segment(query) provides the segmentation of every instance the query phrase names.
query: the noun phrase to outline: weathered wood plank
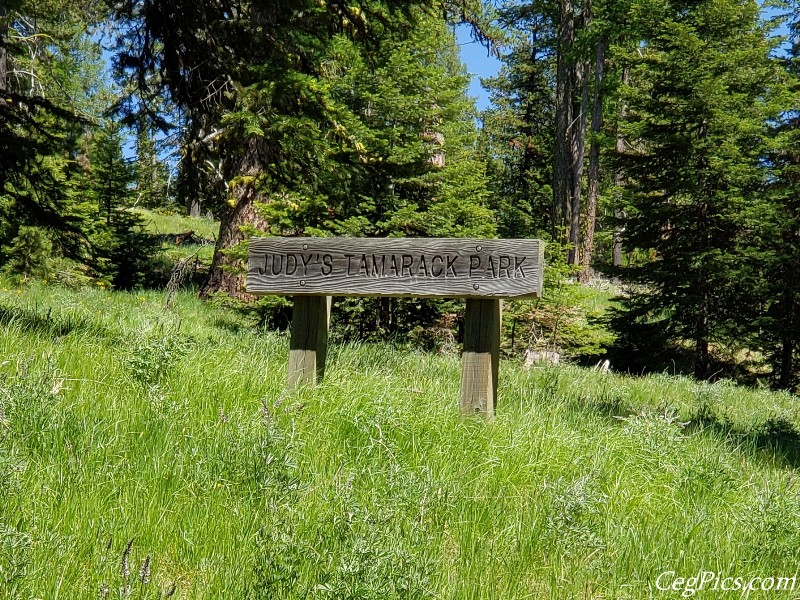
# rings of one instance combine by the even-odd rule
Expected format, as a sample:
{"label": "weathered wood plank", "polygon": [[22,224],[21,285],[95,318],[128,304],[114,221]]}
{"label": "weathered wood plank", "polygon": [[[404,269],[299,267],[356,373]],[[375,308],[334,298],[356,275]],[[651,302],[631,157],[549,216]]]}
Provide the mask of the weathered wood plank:
{"label": "weathered wood plank", "polygon": [[290,390],[306,385],[313,385],[324,377],[331,303],[331,296],[296,296],[294,300],[288,371],[288,386]]}
{"label": "weathered wood plank", "polygon": [[462,414],[469,415],[479,413],[489,417],[493,417],[497,396],[501,323],[501,301],[494,299],[467,299],[466,304],[464,341],[463,350],[460,406]]}
{"label": "weathered wood plank", "polygon": [[437,238],[251,238],[247,283],[247,292],[259,295],[292,295],[399,296],[466,298],[509,298],[539,296],[542,289],[543,243],[537,240],[516,240]]}

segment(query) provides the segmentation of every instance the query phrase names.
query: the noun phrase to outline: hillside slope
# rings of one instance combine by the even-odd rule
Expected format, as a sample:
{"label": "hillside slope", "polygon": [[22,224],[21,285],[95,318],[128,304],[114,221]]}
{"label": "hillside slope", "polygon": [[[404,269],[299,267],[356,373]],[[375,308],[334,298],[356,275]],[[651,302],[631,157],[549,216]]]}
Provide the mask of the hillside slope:
{"label": "hillside slope", "polygon": [[[665,570],[687,578],[711,570],[725,577],[792,577],[800,560],[800,493],[798,478],[800,408],[791,396],[663,376],[630,378],[564,366],[526,370],[503,362],[498,415],[492,423],[458,417],[459,359],[398,351],[386,346],[333,346],[324,384],[291,396],[284,389],[289,340],[284,335],[254,331],[236,318],[184,294],[166,311],[163,294],[65,290],[35,285],[21,290],[0,290],[0,598],[41,598],[183,598],[615,598],[680,597],[680,591],[659,592],[655,581]],[[752,592],[749,597],[794,597],[774,592]]]}

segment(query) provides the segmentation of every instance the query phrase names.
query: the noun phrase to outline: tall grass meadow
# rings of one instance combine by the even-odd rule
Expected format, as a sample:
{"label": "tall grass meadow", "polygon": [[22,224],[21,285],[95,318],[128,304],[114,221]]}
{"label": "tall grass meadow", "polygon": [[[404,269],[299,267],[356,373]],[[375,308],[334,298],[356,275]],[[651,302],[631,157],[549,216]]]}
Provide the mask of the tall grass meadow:
{"label": "tall grass meadow", "polygon": [[[389,345],[333,345],[324,383],[290,394],[285,387],[288,347],[287,335],[257,329],[180,291],[166,308],[162,292],[73,291],[35,284],[23,290],[5,285],[0,302],[0,598],[307,598],[312,599],[473,598],[632,599],[681,597],[681,591],[659,591],[655,580],[666,570],[687,578],[705,570],[741,577],[793,576],[800,561],[800,489],[798,479],[800,407],[790,395],[741,388],[729,382],[706,384],[666,375],[633,378],[565,365],[523,369],[512,360],[501,364],[500,402],[493,422],[458,415],[459,358],[396,349]],[[748,598],[795,597],[785,592],[752,591]],[[724,592],[697,591],[697,597],[727,597]]]}

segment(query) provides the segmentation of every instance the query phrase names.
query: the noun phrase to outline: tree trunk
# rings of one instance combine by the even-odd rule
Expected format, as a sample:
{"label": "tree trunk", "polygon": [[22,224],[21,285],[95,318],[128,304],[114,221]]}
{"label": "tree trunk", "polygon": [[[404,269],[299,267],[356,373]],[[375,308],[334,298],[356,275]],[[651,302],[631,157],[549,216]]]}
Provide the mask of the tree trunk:
{"label": "tree trunk", "polygon": [[695,363],[695,378],[699,380],[707,380],[710,376],[710,365],[709,344],[707,339],[701,337],[696,340],[695,347],[696,352]]}
{"label": "tree trunk", "polygon": [[198,183],[199,179],[199,175],[197,171],[195,151],[192,143],[187,143],[185,147],[185,155],[182,160],[182,168],[186,173],[184,179],[186,183],[183,188],[183,193],[186,195],[182,199],[191,217],[201,217],[201,208],[200,191]]}
{"label": "tree trunk", "polygon": [[251,186],[245,185],[236,191],[237,200],[234,206],[225,213],[221,220],[220,233],[216,244],[209,277],[200,290],[200,298],[207,298],[216,293],[223,293],[237,299],[247,301],[251,300],[255,297],[245,292],[246,265],[239,259],[229,255],[231,249],[246,240],[249,236],[244,233],[242,228],[248,226],[265,228],[266,224],[256,212],[253,200],[255,192]]}
{"label": "tree trunk", "polygon": [[695,358],[694,373],[696,379],[703,380],[710,378],[710,372],[709,333],[709,325],[708,294],[706,291],[703,295],[703,299],[697,309],[696,324],[696,328],[694,337],[695,341]]}
{"label": "tree trunk", "polygon": [[[7,81],[8,63],[6,42],[8,27],[6,19],[7,12],[6,7],[0,4],[0,95],[7,90]],[[6,106],[6,99],[0,96],[0,106]]]}
{"label": "tree trunk", "polygon": [[[625,216],[624,211],[617,205],[614,210],[614,215],[617,222],[614,227],[612,250],[612,262],[613,266],[618,268],[622,266],[622,236],[624,228],[620,222]],[[621,195],[621,191],[625,184],[625,175],[623,171],[618,168],[615,173],[614,180],[614,186],[617,196]],[[618,128],[615,150],[617,155],[621,155],[625,150],[625,145],[624,140]],[[622,80],[623,85],[627,85],[630,78],[630,71],[627,65],[623,67]],[[620,108],[619,121],[622,122],[626,115],[626,108],[624,102]],[[617,204],[619,204],[619,197],[617,197]]]}
{"label": "tree trunk", "polygon": [[784,333],[782,341],[781,366],[780,378],[778,384],[778,389],[792,390],[794,382],[794,339],[790,334]]}
{"label": "tree trunk", "polygon": [[[554,155],[554,223],[553,232],[556,239],[565,241],[569,246],[567,258],[571,264],[577,264],[579,254],[581,189],[588,101],[588,62],[578,56],[575,46],[578,17],[572,0],[559,0],[558,48],[556,82],[556,129]],[[588,0],[580,15],[580,26],[586,28],[591,20],[591,4]]]}
{"label": "tree trunk", "polygon": [[196,196],[189,199],[189,216],[197,218],[201,217],[201,204],[200,199]]}
{"label": "tree trunk", "polygon": [[[528,61],[530,66],[529,74],[525,86],[526,94],[524,124],[522,129],[526,142],[524,148],[522,163],[522,173],[528,173],[532,166],[540,151],[532,143],[535,134],[534,123],[533,123],[535,116],[540,109],[539,104],[532,99],[533,94],[536,93],[539,82],[536,71],[539,58],[537,35],[536,31],[532,32],[531,51]],[[551,227],[556,221],[556,212],[551,213]]]}
{"label": "tree trunk", "polygon": [[156,132],[154,128],[148,128],[153,150],[150,167],[151,187],[151,202],[157,202],[159,206],[167,203],[167,189],[162,186],[163,181],[160,176],[159,167],[159,160],[157,147]]}
{"label": "tree trunk", "polygon": [[589,159],[588,188],[585,227],[585,231],[582,242],[581,257],[582,270],[580,274],[580,279],[584,284],[589,281],[592,273],[591,266],[593,251],[597,212],[597,205],[599,193],[599,168],[600,146],[598,138],[602,128],[602,87],[604,76],[605,53],[607,41],[603,36],[598,42],[596,53],[595,76],[595,86],[593,98],[592,121],[592,136]]}
{"label": "tree trunk", "polygon": [[558,46],[556,82],[556,123],[553,171],[553,238],[564,242],[564,230],[569,221],[571,205],[570,196],[572,190],[571,179],[571,127],[573,119],[573,104],[572,100],[574,68],[573,60],[571,55],[575,39],[574,22],[575,17],[572,0],[559,0]]}
{"label": "tree trunk", "polygon": [[588,61],[581,59],[575,64],[575,89],[573,97],[576,104],[572,115],[578,114],[573,124],[571,134],[571,166],[570,182],[571,186],[570,209],[569,251],[568,260],[570,264],[578,265],[580,261],[579,252],[580,246],[582,183],[585,148],[589,89],[588,84],[589,65]]}
{"label": "tree trunk", "polygon": [[797,309],[797,303],[791,290],[787,290],[784,294],[784,299],[785,311],[783,321],[783,327],[781,349],[780,376],[778,383],[778,389],[792,390],[794,384],[794,360],[795,338],[795,324]]}
{"label": "tree trunk", "polygon": [[254,227],[266,231],[268,224],[257,212],[254,204],[259,198],[259,192],[252,183],[263,170],[262,164],[267,164],[264,159],[264,140],[254,136],[248,140],[238,170],[245,181],[233,189],[235,204],[222,215],[219,236],[216,244],[209,277],[200,290],[200,298],[208,298],[215,293],[223,293],[240,300],[249,301],[255,297],[245,292],[246,264],[240,259],[230,254],[231,249],[245,241],[249,236],[242,228]]}

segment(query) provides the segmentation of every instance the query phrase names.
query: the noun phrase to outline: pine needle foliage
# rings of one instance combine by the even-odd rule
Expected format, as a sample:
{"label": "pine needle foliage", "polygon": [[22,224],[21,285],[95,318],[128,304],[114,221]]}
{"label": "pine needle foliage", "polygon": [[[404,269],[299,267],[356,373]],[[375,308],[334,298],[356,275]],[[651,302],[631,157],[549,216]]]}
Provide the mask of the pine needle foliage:
{"label": "pine needle foliage", "polygon": [[629,149],[619,160],[630,180],[624,242],[629,250],[644,252],[647,259],[624,270],[625,277],[635,284],[615,327],[641,348],[664,347],[647,339],[689,345],[696,377],[707,378],[713,374],[711,350],[715,343],[736,347],[747,338],[746,324],[754,318],[760,302],[750,293],[758,288],[760,243],[763,232],[759,220],[764,211],[762,194],[765,177],[762,162],[766,152],[767,120],[774,115],[770,94],[779,80],[777,65],[770,57],[771,47],[758,20],[758,5],[745,0],[688,2],[659,0],[641,5],[639,12],[646,43],[630,55],[631,84],[626,91],[627,114],[622,127]]}

